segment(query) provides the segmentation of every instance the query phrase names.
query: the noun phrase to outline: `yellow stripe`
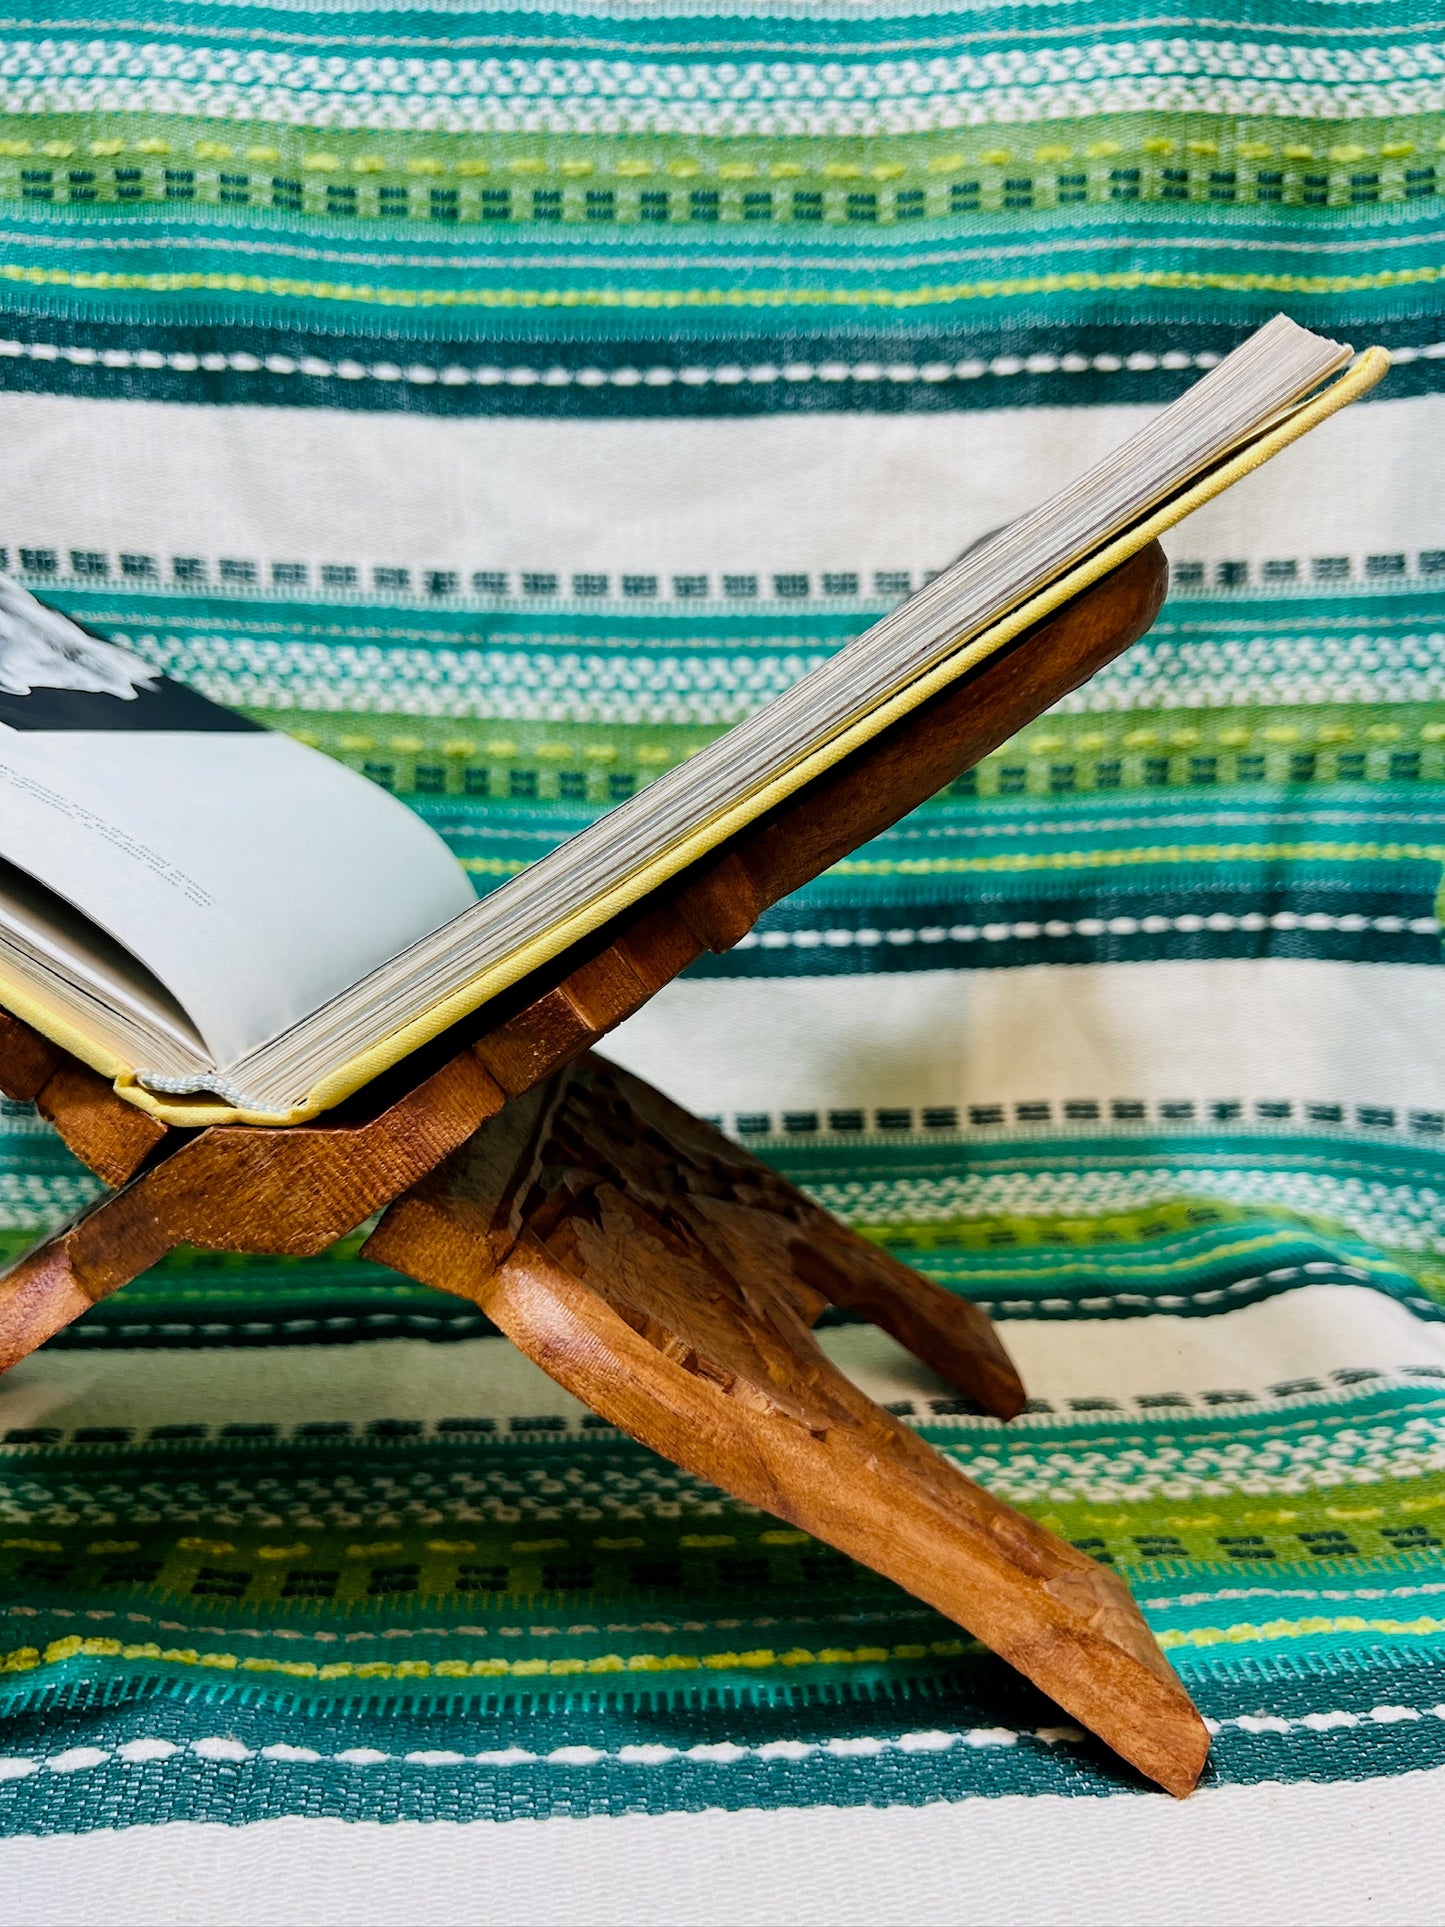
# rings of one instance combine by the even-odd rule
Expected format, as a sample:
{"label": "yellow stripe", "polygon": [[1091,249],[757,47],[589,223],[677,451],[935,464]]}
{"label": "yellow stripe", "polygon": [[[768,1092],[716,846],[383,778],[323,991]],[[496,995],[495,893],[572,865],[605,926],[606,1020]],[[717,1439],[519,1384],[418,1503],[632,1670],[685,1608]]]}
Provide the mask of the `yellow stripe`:
{"label": "yellow stripe", "polygon": [[[1098,1260],[1082,1252],[1077,1258],[1052,1265],[1029,1266],[1023,1275],[1014,1267],[985,1267],[972,1261],[981,1255],[981,1250],[965,1248],[961,1255],[965,1260],[968,1280],[1018,1280],[1021,1284],[1040,1279],[1099,1273]],[[1270,1234],[1210,1250],[1210,1260],[1244,1257],[1275,1250],[1289,1242],[1289,1234]],[[1194,1255],[1173,1260],[1145,1261],[1149,1276],[1197,1269],[1200,1260]],[[1381,1260],[1350,1253],[1351,1265],[1388,1275],[1398,1268]],[[1108,1295],[1127,1286],[1128,1276],[1111,1276],[1107,1293],[1101,1283],[1100,1295]],[[1024,1251],[1040,1248],[1022,1242],[1015,1248]],[[1192,1235],[1192,1228],[1182,1227],[1174,1235]],[[877,1242],[882,1242],[876,1232],[864,1231]],[[918,1255],[936,1258],[941,1254],[934,1251]],[[1114,1247],[1115,1257],[1123,1255]]]}
{"label": "yellow stripe", "polygon": [[[127,1661],[147,1660],[189,1669],[274,1675],[318,1681],[489,1678],[525,1679],[709,1671],[759,1671],[806,1666],[837,1666],[957,1658],[978,1643],[959,1639],[885,1647],[755,1650],[738,1653],[602,1655],[588,1659],[574,1658],[507,1660],[502,1658],[341,1662],[319,1663],[164,1647],[155,1642],[124,1644],[116,1639],[70,1636],[40,1648],[17,1648],[0,1658],[0,1673],[28,1673],[79,1658],[115,1658]],[[1222,1645],[1298,1639],[1339,1633],[1370,1634],[1395,1638],[1420,1638],[1445,1633],[1445,1620],[1430,1615],[1407,1620],[1346,1614],[1155,1632],[1164,1650],[1205,1649]]]}
{"label": "yellow stripe", "polygon": [[1156,1636],[1161,1647],[1171,1650],[1253,1642],[1263,1640],[1295,1639],[1333,1633],[1370,1633],[1393,1637],[1422,1637],[1445,1631],[1445,1620],[1425,1616],[1414,1620],[1372,1619],[1355,1615],[1315,1616],[1294,1620],[1279,1620],[1258,1624],[1245,1622],[1229,1627],[1211,1627],[1159,1632]]}
{"label": "yellow stripe", "polygon": [[80,1657],[143,1659],[189,1668],[271,1674],[319,1680],[490,1677],[531,1678],[610,1674],[740,1670],[763,1671],[776,1667],[837,1666],[930,1658],[955,1658],[977,1643],[958,1639],[883,1647],[772,1650],[760,1649],[738,1653],[602,1655],[588,1659],[574,1658],[508,1660],[499,1658],[318,1663],[163,1647],[155,1642],[128,1644],[110,1638],[69,1636],[49,1643],[43,1653],[36,1647],[17,1648],[0,1657],[0,1672],[29,1672]]}
{"label": "yellow stripe", "polygon": [[890,289],[763,288],[743,286],[670,289],[614,288],[405,287],[211,271],[145,273],[79,270],[7,264],[0,266],[0,280],[94,291],[136,291],[164,294],[198,291],[411,308],[663,310],[712,307],[758,309],[863,307],[890,310],[1032,295],[1145,290],[1253,292],[1301,296],[1363,292],[1436,283],[1443,270],[1432,266],[1350,275],[1300,275],[1283,273],[1134,270],[1111,273],[1081,271]]}
{"label": "yellow stripe", "polygon": [[1291,843],[1272,842],[1133,846],[1117,850],[1072,850],[991,856],[903,859],[895,861],[845,860],[834,866],[834,873],[875,875],[983,872],[1125,867],[1146,863],[1216,863],[1230,859],[1260,862],[1287,861],[1390,861],[1417,860],[1445,863],[1445,844],[1304,841]]}

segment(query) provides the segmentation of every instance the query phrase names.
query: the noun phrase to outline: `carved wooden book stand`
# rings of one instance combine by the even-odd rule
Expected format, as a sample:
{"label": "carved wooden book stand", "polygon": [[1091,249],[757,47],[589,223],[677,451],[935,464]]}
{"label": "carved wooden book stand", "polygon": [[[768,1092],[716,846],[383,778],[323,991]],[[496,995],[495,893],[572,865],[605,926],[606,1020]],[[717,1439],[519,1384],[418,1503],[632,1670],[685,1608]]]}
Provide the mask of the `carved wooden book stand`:
{"label": "carved wooden book stand", "polygon": [[767,908],[914,808],[1144,633],[1157,613],[1168,578],[1155,545],[570,954],[312,1125],[170,1130],[119,1099],[98,1075],[0,1012],[0,1091],[36,1103],[76,1154],[116,1189],[0,1276],[0,1371],[181,1244],[243,1252],[316,1253],[383,1208],[365,1255],[478,1304],[529,1357],[598,1413],[671,1460],[883,1573],[975,1634],[1150,1778],[1179,1795],[1191,1790],[1207,1757],[1208,1733],[1120,1580],[984,1491],[858,1390],[828,1361],[809,1328],[828,1303],[868,1318],[1002,1420],[1021,1409],[1024,1391],[987,1317],[841,1226],[759,1162],[645,1085],[590,1054],[590,1047],[700,955],[732,946]]}

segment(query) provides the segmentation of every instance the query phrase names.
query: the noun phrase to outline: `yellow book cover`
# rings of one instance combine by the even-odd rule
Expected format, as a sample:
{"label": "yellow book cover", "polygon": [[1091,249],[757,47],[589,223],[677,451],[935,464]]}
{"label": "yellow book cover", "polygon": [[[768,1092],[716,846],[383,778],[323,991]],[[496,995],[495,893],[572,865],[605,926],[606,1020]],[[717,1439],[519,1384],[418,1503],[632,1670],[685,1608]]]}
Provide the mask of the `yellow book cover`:
{"label": "yellow book cover", "polygon": [[[312,1072],[280,1102],[242,1087],[247,1063],[261,1076],[272,1041],[298,1035],[424,945],[470,928],[484,911],[440,839],[392,797],[313,751],[231,715],[0,583],[0,1004],[108,1078],[128,1100],[170,1124],[296,1123],[324,1112],[633,905],[1050,614],[1376,384],[1390,367],[1386,351],[1371,347],[1317,394],[1273,412],[1218,459],[1034,585],[995,619],[939,643],[926,666],[719,803],[595,887],[579,876],[571,900],[478,967],[404,1007],[394,1021],[339,1024],[331,1047],[313,1051]],[[152,821],[136,808],[160,756],[169,778]],[[202,823],[228,814],[238,827],[219,857]],[[205,797],[206,810],[176,809],[175,797]]]}

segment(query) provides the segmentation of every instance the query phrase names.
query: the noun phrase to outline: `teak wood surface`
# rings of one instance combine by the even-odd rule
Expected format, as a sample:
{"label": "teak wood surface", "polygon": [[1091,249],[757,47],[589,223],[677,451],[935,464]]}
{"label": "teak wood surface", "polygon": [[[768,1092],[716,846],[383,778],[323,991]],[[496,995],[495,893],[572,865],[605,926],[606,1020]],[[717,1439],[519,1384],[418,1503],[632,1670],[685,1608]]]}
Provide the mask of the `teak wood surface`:
{"label": "teak wood surface", "polygon": [[809,1328],[830,1302],[867,1317],[1001,1418],[1021,1409],[1023,1389],[986,1317],[833,1220],[760,1162],[629,1074],[587,1057],[512,1104],[389,1209],[362,1251],[412,1277],[476,1303],[521,1349],[596,1412],[669,1459],[871,1566],[973,1633],[1143,1772],[1177,1794],[1191,1790],[1207,1756],[1208,1732],[1117,1576],[982,1489],[861,1391],[829,1361]]}
{"label": "teak wood surface", "polygon": [[[1146,632],[1164,599],[1168,566],[1156,544],[577,948],[317,1122],[291,1127],[167,1128],[124,1101],[95,1073],[0,1011],[0,1092],[34,1102],[80,1159],[116,1189],[0,1276],[0,1371],[179,1246],[292,1254],[316,1253],[389,1204],[368,1251],[426,1283],[473,1298],[547,1371],[636,1438],[882,1571],[974,1631],[1149,1776],[1178,1794],[1192,1787],[1207,1753],[1207,1732],[1119,1581],[973,1485],[832,1369],[807,1329],[825,1302],[847,1303],[1003,1418],[1019,1410],[1024,1393],[985,1315],[869,1247],[677,1107],[597,1062],[558,1076],[704,951],[729,949],[769,907],[916,807]],[[524,1164],[534,1174],[524,1202],[499,1200]],[[644,1246],[619,1230],[631,1212]],[[504,1214],[483,1226],[482,1197]]]}

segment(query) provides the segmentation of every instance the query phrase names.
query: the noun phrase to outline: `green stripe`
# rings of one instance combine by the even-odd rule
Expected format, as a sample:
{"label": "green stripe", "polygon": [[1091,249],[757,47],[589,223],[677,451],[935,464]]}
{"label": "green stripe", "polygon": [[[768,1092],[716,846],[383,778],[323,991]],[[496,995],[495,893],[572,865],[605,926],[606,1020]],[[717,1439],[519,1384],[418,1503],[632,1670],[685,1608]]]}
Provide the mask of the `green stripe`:
{"label": "green stripe", "polygon": [[496,135],[208,123],[151,113],[27,114],[0,123],[0,199],[84,208],[162,204],[174,215],[193,205],[222,209],[243,230],[278,214],[363,220],[641,226],[647,229],[778,222],[782,231],[922,221],[985,213],[1073,218],[1082,205],[1106,205],[1112,220],[1128,222],[1147,206],[1356,208],[1381,204],[1407,210],[1439,193],[1438,154],[1445,118],[1436,114],[1352,120],[1345,129],[1281,117],[1164,113],[1053,120],[1030,128],[968,127],[903,137],[730,139]]}

